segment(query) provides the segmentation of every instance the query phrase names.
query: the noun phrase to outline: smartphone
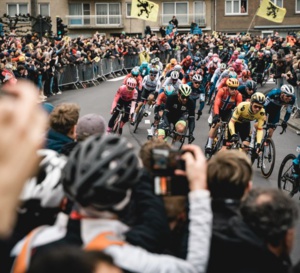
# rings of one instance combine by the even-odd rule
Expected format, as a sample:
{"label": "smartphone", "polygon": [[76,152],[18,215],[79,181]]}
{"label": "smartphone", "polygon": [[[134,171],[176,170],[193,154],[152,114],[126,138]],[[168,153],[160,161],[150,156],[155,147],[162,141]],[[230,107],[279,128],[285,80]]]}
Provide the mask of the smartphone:
{"label": "smartphone", "polygon": [[155,177],[156,176],[172,176],[176,175],[174,174],[176,169],[185,170],[185,164],[184,160],[181,159],[181,157],[184,152],[184,151],[173,150],[163,149],[154,149],[156,148],[152,149],[151,162],[152,171]]}

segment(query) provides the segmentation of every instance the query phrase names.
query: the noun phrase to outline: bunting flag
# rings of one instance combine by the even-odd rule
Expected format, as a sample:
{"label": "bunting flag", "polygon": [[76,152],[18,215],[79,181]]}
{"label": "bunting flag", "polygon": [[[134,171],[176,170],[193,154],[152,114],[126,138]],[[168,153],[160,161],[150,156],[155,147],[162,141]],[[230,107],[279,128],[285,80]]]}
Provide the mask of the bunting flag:
{"label": "bunting flag", "polygon": [[132,0],[131,13],[131,17],[137,18],[145,20],[152,21],[156,22],[157,20],[158,13],[159,9],[159,5],[153,2],[145,0]]}
{"label": "bunting flag", "polygon": [[275,5],[275,4],[268,0],[263,0],[261,3],[259,8],[256,14],[257,15],[268,20],[279,23],[282,23],[286,13],[286,9],[285,8],[281,8]]}

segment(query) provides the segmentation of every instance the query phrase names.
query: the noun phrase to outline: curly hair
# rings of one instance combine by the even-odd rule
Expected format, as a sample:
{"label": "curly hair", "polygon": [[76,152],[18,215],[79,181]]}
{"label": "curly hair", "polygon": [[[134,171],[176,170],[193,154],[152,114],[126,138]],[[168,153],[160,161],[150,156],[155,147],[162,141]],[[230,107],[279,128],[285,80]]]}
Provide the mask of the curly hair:
{"label": "curly hair", "polygon": [[244,221],[254,232],[268,243],[274,246],[278,246],[288,230],[294,227],[299,214],[297,205],[293,200],[278,189],[260,188],[255,188],[248,193],[241,205],[240,211]]}

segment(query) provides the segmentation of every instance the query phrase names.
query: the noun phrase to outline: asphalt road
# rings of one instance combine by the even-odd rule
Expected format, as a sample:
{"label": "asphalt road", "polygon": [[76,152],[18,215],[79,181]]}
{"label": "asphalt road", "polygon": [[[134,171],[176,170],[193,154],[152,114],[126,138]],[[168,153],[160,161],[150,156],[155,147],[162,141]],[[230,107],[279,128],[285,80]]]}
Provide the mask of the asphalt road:
{"label": "asphalt road", "polygon": [[[63,94],[54,96],[48,99],[48,102],[52,103],[55,105],[65,102],[74,102],[79,104],[81,108],[81,116],[91,113],[96,113],[101,115],[108,121],[110,117],[110,108],[115,94],[122,81],[120,78],[106,81],[97,86],[84,89],[63,91]],[[285,156],[290,153],[296,154],[296,149],[297,145],[300,145],[300,140],[294,129],[288,128],[286,133],[282,135],[279,134],[280,128],[275,131],[273,138],[276,145],[276,161],[274,171],[270,178],[266,179],[262,177],[260,170],[254,167],[254,173],[253,182],[254,186],[269,187],[277,187],[277,177],[279,168],[282,161]],[[140,125],[135,135],[133,132],[133,126],[126,124],[123,130],[123,136],[129,139],[138,151],[141,144],[145,142],[147,138],[147,132],[153,119],[153,115],[151,115],[147,118],[144,118],[143,123]],[[196,139],[193,144],[198,145],[203,148],[206,142],[209,127],[207,122],[208,116],[208,109],[206,106],[199,121],[196,121],[196,126],[194,134]],[[292,253],[292,258],[294,262],[298,261],[300,256],[300,221],[298,221],[297,234],[294,249]],[[273,88],[275,84],[267,83],[263,88],[259,88],[259,91],[265,92]],[[300,204],[299,198],[299,194],[293,198]]]}

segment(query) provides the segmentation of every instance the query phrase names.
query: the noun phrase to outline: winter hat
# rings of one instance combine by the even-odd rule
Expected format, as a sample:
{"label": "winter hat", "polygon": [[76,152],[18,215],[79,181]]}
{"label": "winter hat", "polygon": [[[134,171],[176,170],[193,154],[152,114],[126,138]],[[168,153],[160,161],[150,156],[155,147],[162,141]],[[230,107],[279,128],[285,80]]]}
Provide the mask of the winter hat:
{"label": "winter hat", "polygon": [[85,115],[78,120],[76,131],[77,135],[77,140],[81,141],[94,134],[99,133],[104,134],[106,131],[106,123],[105,119],[101,116],[97,114],[91,113],[93,114],[89,114]]}

